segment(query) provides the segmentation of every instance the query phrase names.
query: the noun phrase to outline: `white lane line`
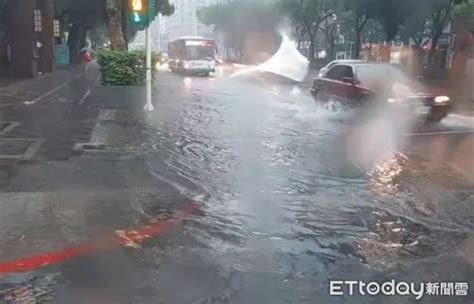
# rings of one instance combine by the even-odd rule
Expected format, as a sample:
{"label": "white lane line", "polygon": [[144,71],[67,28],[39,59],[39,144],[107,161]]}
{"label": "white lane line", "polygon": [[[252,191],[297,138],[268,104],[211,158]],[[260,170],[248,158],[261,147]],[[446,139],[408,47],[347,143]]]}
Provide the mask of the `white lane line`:
{"label": "white lane line", "polygon": [[0,96],[3,96],[11,98],[19,99],[23,99],[24,97],[17,96],[4,93],[0,93]]}
{"label": "white lane line", "polygon": [[32,101],[25,101],[24,104],[26,105],[30,105],[34,104],[47,97],[51,95],[65,86],[69,84],[73,81],[82,76],[83,73],[82,73],[70,80],[54,88],[42,95]]}
{"label": "white lane line", "polygon": [[98,81],[99,83],[100,77],[102,75],[99,74],[93,83],[93,85],[97,85]]}
{"label": "white lane line", "polygon": [[458,134],[467,134],[474,133],[474,130],[454,130],[452,131],[441,131],[433,132],[415,133],[407,133],[403,135],[405,136],[428,136],[439,135]]}
{"label": "white lane line", "polygon": [[88,89],[84,95],[78,102],[79,105],[82,105],[89,96],[91,94],[91,90],[89,87]]}

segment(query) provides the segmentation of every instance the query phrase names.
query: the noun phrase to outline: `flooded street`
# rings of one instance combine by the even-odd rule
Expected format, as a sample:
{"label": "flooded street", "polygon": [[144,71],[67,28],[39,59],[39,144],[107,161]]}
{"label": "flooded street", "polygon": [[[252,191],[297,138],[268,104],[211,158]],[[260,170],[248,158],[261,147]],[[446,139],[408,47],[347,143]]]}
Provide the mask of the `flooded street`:
{"label": "flooded street", "polygon": [[[0,252],[3,261],[67,247],[53,258],[57,260],[30,271],[4,274],[0,282],[0,303],[215,303],[256,304],[273,303],[414,303],[414,296],[330,296],[330,280],[429,282],[467,282],[474,287],[474,187],[467,168],[472,161],[474,130],[473,122],[452,114],[440,124],[408,123],[384,116],[367,118],[356,111],[328,111],[317,106],[306,87],[263,74],[233,76],[234,68],[228,66],[220,68],[215,77],[189,77],[161,70],[154,93],[155,112],[145,115],[141,128],[114,125],[117,134],[131,133],[135,140],[127,146],[128,157],[120,162],[83,157],[66,162],[49,162],[49,172],[41,171],[41,164],[27,165],[24,172],[13,177],[1,199],[10,206],[0,219],[4,244]],[[122,228],[141,226],[146,243],[129,241],[123,246],[111,246],[102,235],[112,232],[124,239]],[[425,295],[418,303],[473,303],[472,293],[466,297],[436,297]],[[111,125],[99,115],[98,122],[91,138],[99,138],[100,128]],[[12,294],[34,298],[35,302],[8,302]],[[190,204],[195,208],[193,214],[175,215]],[[88,240],[95,245],[65,247]],[[24,184],[25,176],[35,182],[29,186]],[[172,225],[159,221],[174,217]]]}
{"label": "flooded street", "polygon": [[[154,149],[147,159],[149,168],[157,175],[181,187],[185,192],[203,197],[199,204],[202,214],[193,218],[185,227],[186,237],[181,244],[186,263],[174,261],[165,267],[164,277],[173,278],[178,268],[182,274],[174,282],[184,287],[179,295],[172,291],[166,303],[221,303],[216,298],[228,303],[358,303],[356,298],[330,297],[328,293],[329,279],[380,280],[388,273],[411,280],[440,280],[447,277],[461,281],[472,280],[472,259],[466,260],[472,247],[473,215],[472,207],[474,190],[471,183],[427,155],[418,155],[416,148],[426,146],[426,141],[409,138],[408,132],[396,135],[407,139],[390,158],[386,137],[389,130],[367,135],[359,140],[371,150],[370,139],[387,146],[369,155],[373,161],[360,166],[354,159],[357,148],[351,144],[348,135],[355,127],[357,118],[350,112],[328,112],[317,107],[305,88],[262,76],[201,78],[164,73],[157,91],[160,102],[157,112],[148,117],[150,144]],[[413,126],[412,132],[447,130],[469,130],[469,124],[454,129],[450,126]],[[473,135],[461,132],[443,140],[462,142]],[[420,277],[418,271],[436,267],[437,277]],[[391,299],[371,299],[376,303],[396,303]],[[453,262],[440,264],[440,255]],[[432,136],[427,143],[440,140]],[[368,303],[368,298],[362,298],[359,303]],[[207,288],[213,289],[210,296]]]}

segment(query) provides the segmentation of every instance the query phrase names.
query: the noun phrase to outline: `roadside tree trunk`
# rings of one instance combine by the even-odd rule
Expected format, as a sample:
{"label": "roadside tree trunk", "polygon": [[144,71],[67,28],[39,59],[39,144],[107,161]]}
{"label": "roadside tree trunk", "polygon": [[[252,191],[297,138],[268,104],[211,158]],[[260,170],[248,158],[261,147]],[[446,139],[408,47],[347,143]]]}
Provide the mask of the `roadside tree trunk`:
{"label": "roadside tree trunk", "polygon": [[126,43],[123,35],[122,26],[122,13],[120,5],[117,0],[105,0],[105,5],[106,5],[105,9],[107,18],[107,24],[109,33],[109,37],[111,45],[111,50],[116,50],[125,49]]}
{"label": "roadside tree trunk", "polygon": [[86,26],[82,23],[74,23],[71,27],[69,34],[67,43],[69,47],[70,55],[70,63],[75,64],[80,63],[81,59],[80,52],[81,48],[85,46],[85,42],[87,34],[87,30]]}
{"label": "roadside tree trunk", "polygon": [[315,35],[311,34],[310,36],[309,51],[309,58],[308,58],[311,64],[314,64],[316,60],[315,55],[315,43],[316,39]]}
{"label": "roadside tree trunk", "polygon": [[356,20],[356,36],[354,48],[354,51],[352,55],[353,59],[359,59],[362,39],[361,40],[362,31],[365,27],[369,19],[366,15],[360,16],[362,15],[357,15]]}
{"label": "roadside tree trunk", "polygon": [[436,29],[434,34],[432,38],[432,43],[429,52],[428,61],[428,65],[434,65],[435,61],[435,55],[438,44],[441,37],[442,36],[443,28],[440,27]]}
{"label": "roadside tree trunk", "polygon": [[334,37],[331,37],[331,40],[329,42],[329,49],[330,57],[331,61],[335,59],[335,41]]}
{"label": "roadside tree trunk", "polygon": [[355,41],[354,50],[352,57],[354,59],[359,59],[360,55],[361,41],[361,33],[358,31],[356,31],[356,37]]}

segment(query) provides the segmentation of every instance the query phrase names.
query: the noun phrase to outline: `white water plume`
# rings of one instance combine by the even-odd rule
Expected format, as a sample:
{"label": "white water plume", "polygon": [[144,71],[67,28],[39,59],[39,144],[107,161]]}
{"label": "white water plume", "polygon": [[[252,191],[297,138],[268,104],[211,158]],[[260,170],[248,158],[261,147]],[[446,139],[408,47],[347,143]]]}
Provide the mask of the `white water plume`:
{"label": "white water plume", "polygon": [[231,76],[235,76],[257,72],[268,72],[299,82],[303,81],[308,73],[309,65],[309,61],[297,50],[296,45],[286,34],[282,34],[282,41],[279,49],[269,60],[257,66],[252,66],[236,73]]}

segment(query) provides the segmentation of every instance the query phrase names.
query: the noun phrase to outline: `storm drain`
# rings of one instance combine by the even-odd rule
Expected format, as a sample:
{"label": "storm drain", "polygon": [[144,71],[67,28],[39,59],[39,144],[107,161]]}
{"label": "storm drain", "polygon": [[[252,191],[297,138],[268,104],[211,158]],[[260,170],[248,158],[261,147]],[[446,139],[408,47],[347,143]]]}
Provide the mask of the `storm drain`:
{"label": "storm drain", "polygon": [[33,157],[44,142],[44,140],[38,139],[12,138],[0,138],[0,159],[5,159],[28,160]]}
{"label": "storm drain", "polygon": [[20,122],[10,121],[0,121],[0,136],[4,135],[12,130],[16,127],[20,125]]}
{"label": "storm drain", "polygon": [[74,146],[73,151],[87,157],[101,158],[106,159],[115,159],[123,157],[123,150],[103,144],[97,143],[76,143]]}

